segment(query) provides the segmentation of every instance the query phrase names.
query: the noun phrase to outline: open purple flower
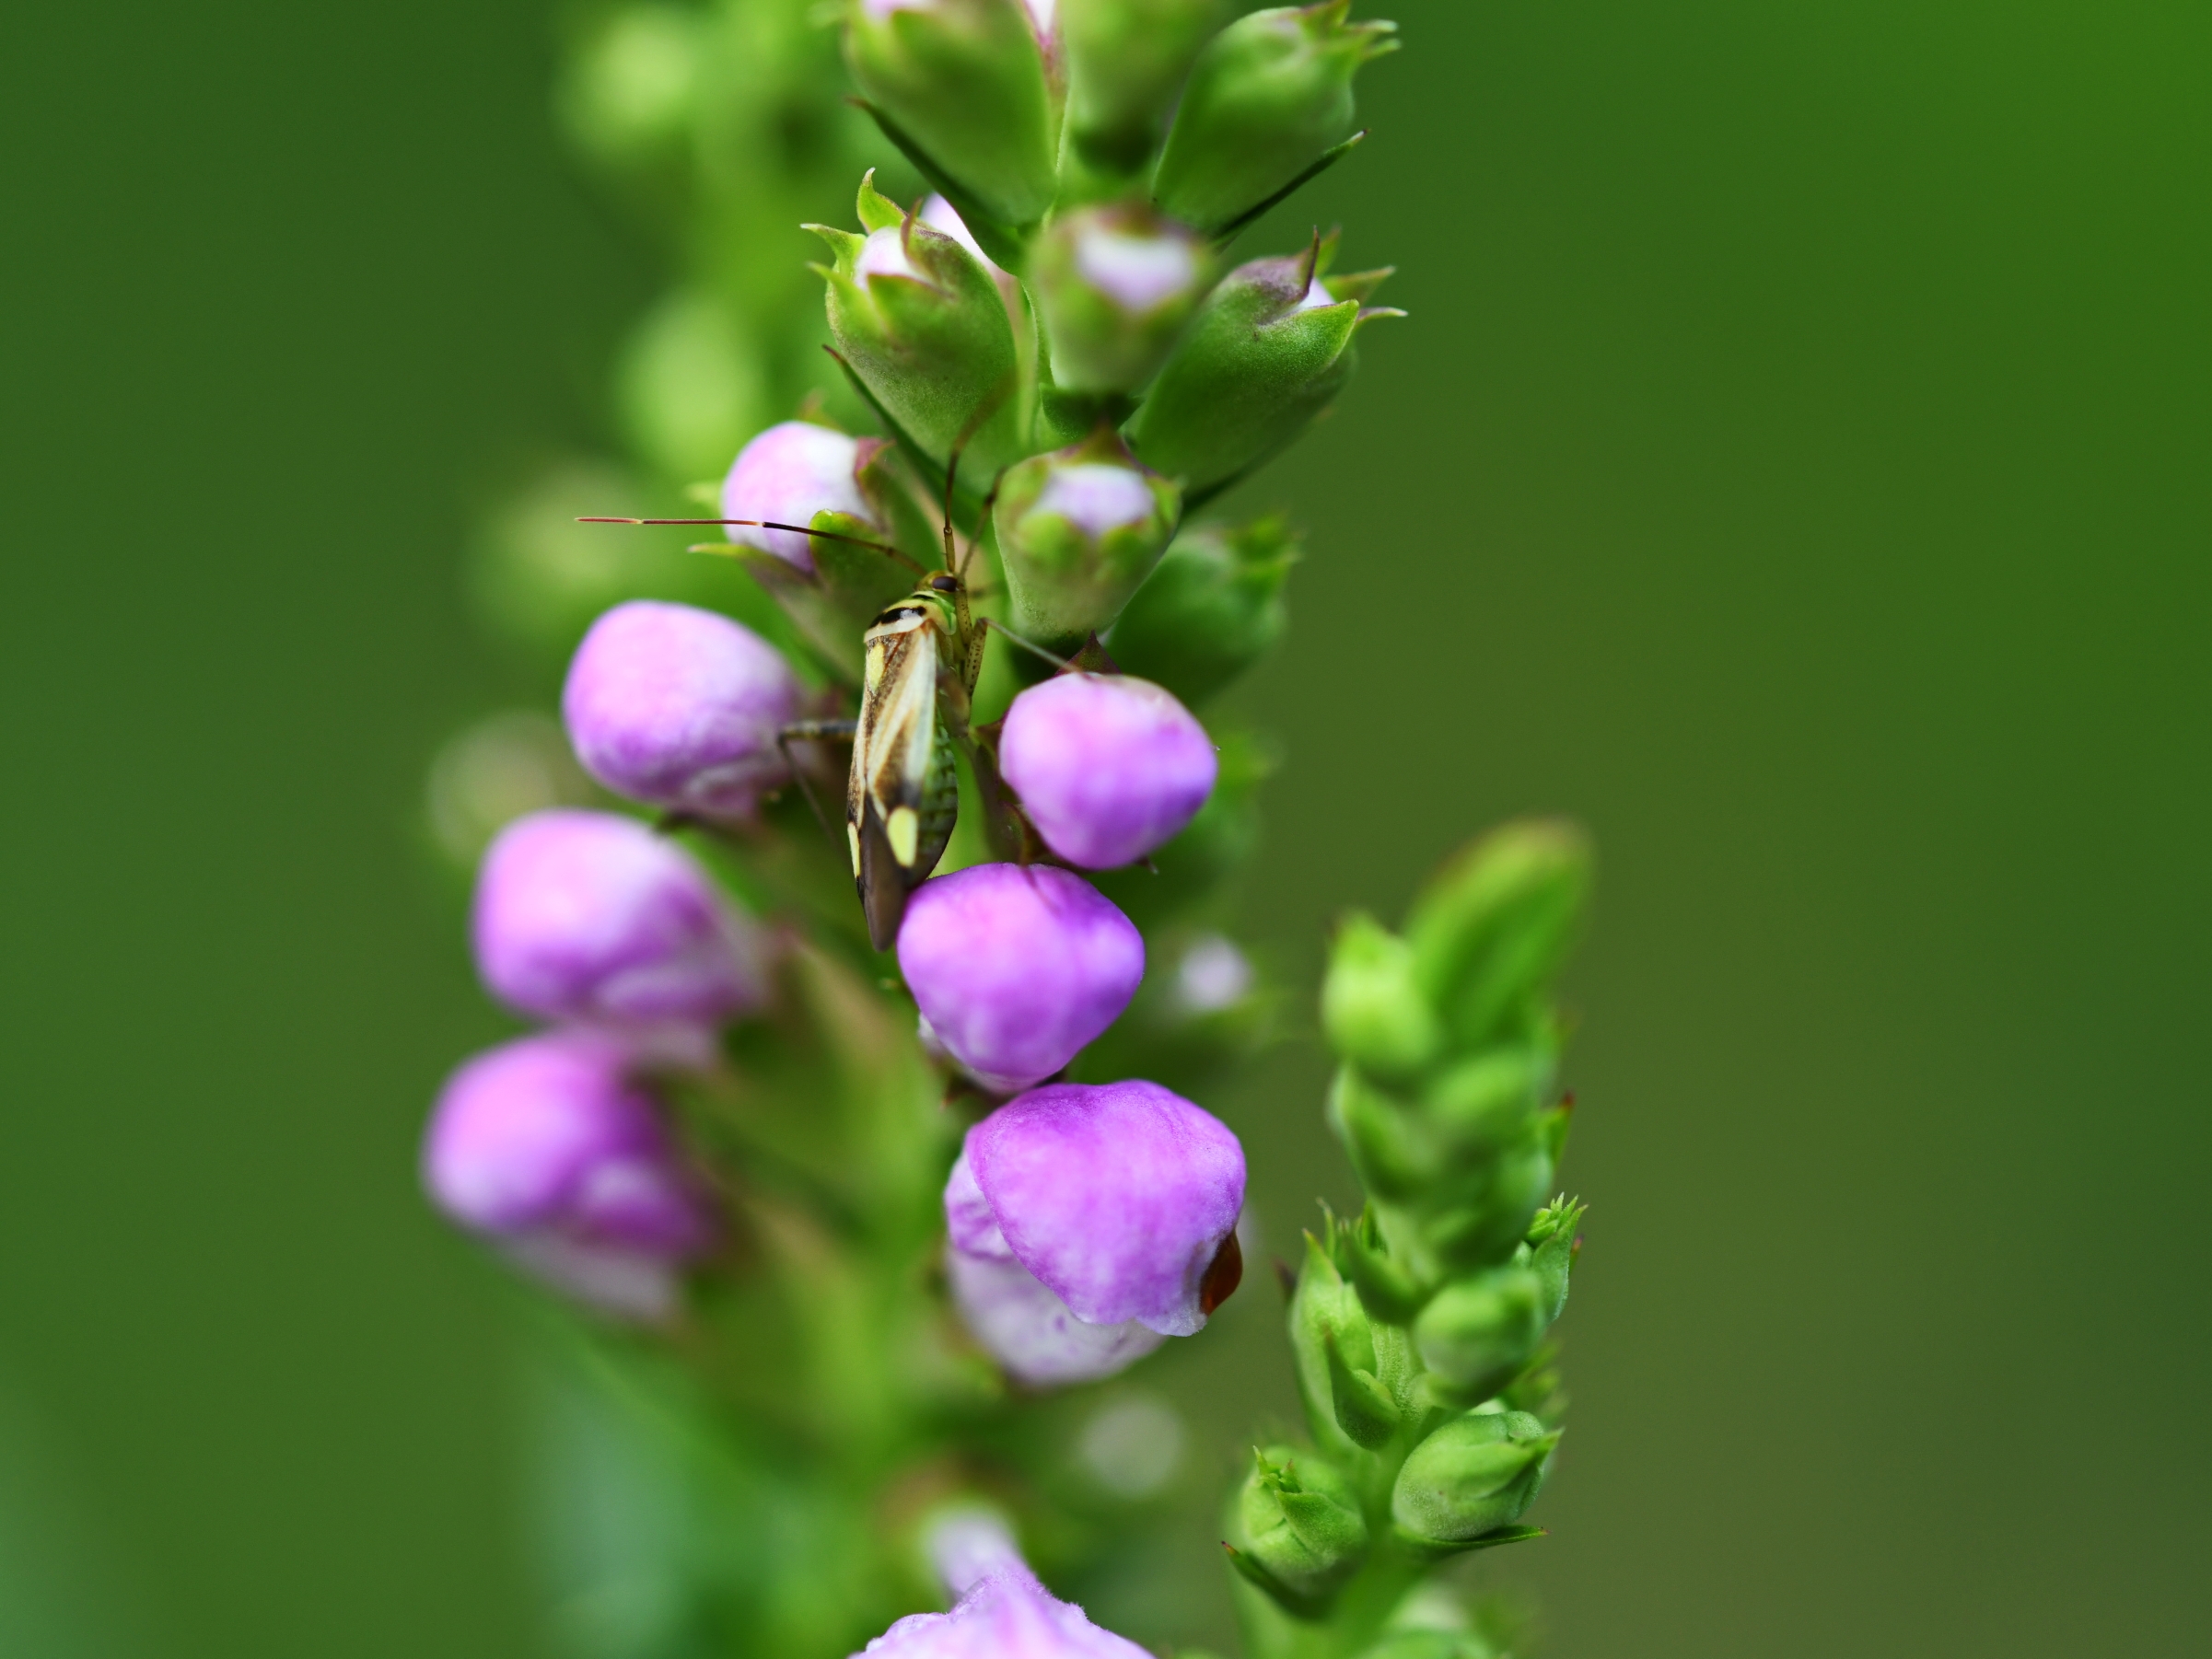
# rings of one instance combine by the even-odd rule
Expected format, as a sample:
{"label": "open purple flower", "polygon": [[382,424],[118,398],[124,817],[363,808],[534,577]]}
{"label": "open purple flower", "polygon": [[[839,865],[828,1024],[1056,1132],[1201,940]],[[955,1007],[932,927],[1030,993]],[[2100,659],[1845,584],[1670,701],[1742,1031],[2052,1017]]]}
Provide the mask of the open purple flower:
{"label": "open purple flower", "polygon": [[611,813],[553,808],[518,819],[492,841],[480,868],[472,919],[478,968],[493,994],[525,1014],[651,1038],[697,1033],[762,1004],[766,994],[763,941],[686,853],[636,820]]}
{"label": "open purple flower", "polygon": [[1131,864],[1170,840],[1194,818],[1213,790],[1218,768],[1217,750],[1202,725],[1171,694],[1151,681],[1118,675],[1064,674],[1028,689],[1016,698],[1006,718],[999,746],[1000,770],[1045,843],[1056,855],[1079,867],[1104,869]]}
{"label": "open purple flower", "polygon": [[[958,1599],[949,1612],[910,1615],[867,1643],[863,1653],[882,1659],[1150,1659],[1143,1648],[1092,1623],[1078,1607],[1054,1597],[1034,1576],[1001,1526],[987,1531],[966,1515],[939,1526],[933,1551],[942,1576]],[[960,1525],[964,1534],[956,1551],[947,1550],[945,1534]]]}
{"label": "open purple flower", "polygon": [[799,715],[805,697],[800,682],[778,652],[749,628],[714,612],[681,604],[638,600],[619,605],[597,619],[572,659],[563,695],[563,716],[577,758],[590,776],[619,795],[667,808],[724,818],[750,816],[762,792],[785,781],[789,769],[777,743],[779,730]]}
{"label": "open purple flower", "polygon": [[675,1269],[714,1247],[718,1233],[713,1207],[671,1145],[652,1096],[630,1078],[628,1051],[603,1037],[572,1030],[521,1038],[475,1056],[454,1073],[442,1089],[423,1144],[424,1182],[437,1204],[458,1224],[494,1238],[518,1265],[598,1306],[636,1317],[658,1317],[673,1304]]}
{"label": "open purple flower", "polygon": [[[817,512],[835,512],[882,528],[856,481],[863,441],[808,422],[787,421],[770,427],[751,440],[736,458],[723,483],[720,499],[722,516],[809,527]],[[769,551],[807,572],[815,568],[809,537],[794,529],[775,530],[733,525],[728,531],[732,541]]]}
{"label": "open purple flower", "polygon": [[908,904],[897,942],[899,965],[934,1041],[987,1087],[1009,1095],[1054,1074],[1112,1025],[1129,1004],[1144,976],[1143,937],[1119,909],[1079,877],[1054,866],[994,864],[935,877],[915,890]]}
{"label": "open purple flower", "polygon": [[974,1335],[1018,1377],[1033,1384],[1065,1383],[1112,1375],[1170,1336],[1192,1335],[1236,1285],[1242,1264],[1232,1239],[1244,1195],[1245,1165],[1237,1137],[1210,1114],[1155,1083],[1128,1081],[1101,1085],[1059,1085],[1030,1090],[971,1129],[946,1189],[949,1274],[956,1301]]}

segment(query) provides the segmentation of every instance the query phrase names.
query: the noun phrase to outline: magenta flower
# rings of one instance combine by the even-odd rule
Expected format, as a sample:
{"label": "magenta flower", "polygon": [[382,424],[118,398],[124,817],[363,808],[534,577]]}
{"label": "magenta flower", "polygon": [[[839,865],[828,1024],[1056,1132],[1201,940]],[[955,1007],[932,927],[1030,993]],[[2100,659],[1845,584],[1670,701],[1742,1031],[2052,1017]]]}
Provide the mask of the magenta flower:
{"label": "magenta flower", "polygon": [[1143,938],[1121,911],[1081,878],[1054,866],[996,864],[974,866],[926,881],[910,898],[897,941],[899,965],[933,1040],[987,1088],[1009,1095],[1057,1073],[1124,1011],[1144,976]]}
{"label": "magenta flower", "polygon": [[[721,487],[721,512],[725,518],[764,520],[805,528],[820,511],[841,514],[883,528],[857,483],[862,441],[809,422],[787,421],[770,427],[751,440],[736,458]],[[769,551],[807,572],[815,568],[809,537],[793,529],[776,530],[734,526],[729,530],[731,541]]]}
{"label": "magenta flower", "polygon": [[648,1038],[700,1032],[760,1004],[766,998],[764,941],[686,853],[636,820],[611,813],[553,808],[518,819],[495,838],[480,867],[472,919],[478,968],[492,994],[525,1014]]}
{"label": "magenta flower", "polygon": [[522,1038],[476,1056],[453,1073],[439,1095],[423,1148],[423,1178],[433,1201],[458,1224],[495,1239],[518,1265],[598,1306],[638,1317],[658,1317],[673,1304],[676,1267],[713,1247],[718,1232],[713,1206],[672,1148],[652,1096],[628,1076],[629,1053],[611,1039],[580,1031]]}
{"label": "magenta flower", "polygon": [[1006,718],[999,746],[1001,771],[1051,852],[1079,867],[1103,869],[1131,864],[1172,839],[1196,815],[1213,790],[1218,764],[1216,748],[1198,721],[1170,692],[1147,680],[1115,675],[1064,674],[1028,689],[1016,698]]}
{"label": "magenta flower", "polygon": [[[962,1516],[939,1527],[935,1550],[940,1573],[958,1598],[949,1612],[910,1615],[867,1643],[863,1653],[882,1659],[1150,1659],[1145,1649],[1090,1622],[1080,1607],[1054,1597],[1033,1575],[1003,1529]],[[955,1550],[948,1550],[945,1535],[958,1525],[963,1533]]]}
{"label": "magenta flower", "polygon": [[1170,1336],[1193,1335],[1237,1284],[1241,1261],[1232,1240],[1246,1186],[1244,1159],[1237,1137],[1210,1114],[1155,1083],[1129,1081],[1101,1085],[1059,1085],[1030,1090],[971,1129],[946,1189],[949,1272],[954,1296],[972,1331],[1014,1375],[1033,1384],[1073,1382],[1113,1374]]}
{"label": "magenta flower", "polygon": [[614,793],[659,806],[722,819],[750,816],[761,794],[786,779],[788,765],[777,744],[779,731],[802,713],[804,689],[780,654],[749,628],[714,612],[679,604],[637,600],[617,606],[597,619],[572,659],[563,695],[563,716],[577,758],[589,775]]}

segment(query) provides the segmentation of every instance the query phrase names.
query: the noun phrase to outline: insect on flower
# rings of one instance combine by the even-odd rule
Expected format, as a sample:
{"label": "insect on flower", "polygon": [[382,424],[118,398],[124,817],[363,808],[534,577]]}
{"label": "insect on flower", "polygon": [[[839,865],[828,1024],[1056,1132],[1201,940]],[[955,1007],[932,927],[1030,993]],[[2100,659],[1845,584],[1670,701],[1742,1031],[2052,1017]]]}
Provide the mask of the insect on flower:
{"label": "insect on flower", "polygon": [[[871,943],[887,950],[896,938],[908,894],[933,873],[956,823],[959,794],[956,751],[965,750],[995,784],[995,767],[977,757],[968,721],[988,623],[971,612],[965,552],[955,541],[949,505],[943,530],[947,568],[926,573],[912,593],[879,610],[863,634],[864,666],[857,718],[796,722],[782,728],[779,742],[849,739],[853,746],[845,804],[846,844]],[[771,520],[708,518],[588,518],[581,522],[656,525],[736,525],[790,531],[868,549],[919,569],[909,554],[888,543]]]}

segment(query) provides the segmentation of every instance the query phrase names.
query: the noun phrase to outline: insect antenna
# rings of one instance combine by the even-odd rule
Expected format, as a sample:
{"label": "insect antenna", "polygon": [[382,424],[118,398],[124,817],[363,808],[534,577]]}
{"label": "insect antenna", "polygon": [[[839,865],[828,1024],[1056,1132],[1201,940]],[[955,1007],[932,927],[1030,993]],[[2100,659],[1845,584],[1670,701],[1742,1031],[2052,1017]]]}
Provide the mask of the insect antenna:
{"label": "insect antenna", "polygon": [[999,633],[1017,645],[1053,664],[1061,670],[1074,672],[1084,672],[1077,662],[1059,655],[1015,632],[995,619],[984,618],[978,620],[981,627]]}
{"label": "insect antenna", "polygon": [[783,530],[849,544],[878,551],[921,574],[926,574],[924,565],[895,546],[867,539],[776,521],[707,517],[645,517],[590,516],[578,517],[576,522],[585,524],[613,524],[637,526],[737,526]]}

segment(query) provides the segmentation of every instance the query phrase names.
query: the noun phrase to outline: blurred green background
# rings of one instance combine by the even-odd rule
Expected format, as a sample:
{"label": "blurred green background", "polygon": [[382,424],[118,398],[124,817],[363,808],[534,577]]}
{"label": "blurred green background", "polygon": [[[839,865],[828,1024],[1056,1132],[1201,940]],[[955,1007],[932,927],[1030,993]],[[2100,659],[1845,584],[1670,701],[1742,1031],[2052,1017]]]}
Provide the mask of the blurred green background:
{"label": "blurred green background", "polygon": [[[1553,1654],[2182,1654],[2204,1651],[2211,1443],[2206,1184],[2212,441],[2212,12],[2184,4],[1406,4],[1407,52],[1370,73],[1371,144],[1273,229],[1344,217],[1349,264],[1396,261],[1410,321],[1376,332],[1345,408],[1247,498],[1287,503],[1312,529],[1291,646],[1237,697],[1286,744],[1246,922],[1305,985],[1335,908],[1398,909],[1426,867],[1474,826],[1531,807],[1585,816],[1605,855],[1597,930],[1578,973],[1576,1188],[1594,1202],[1567,1337],[1574,1430],[1541,1515],[1554,1536],[1487,1569],[1542,1598]],[[420,827],[426,757],[505,683],[468,616],[460,558],[472,519],[535,455],[596,436],[611,343],[656,287],[646,258],[563,159],[547,112],[553,19],[541,0],[410,0],[348,7],[28,7],[0,60],[0,285],[6,1100],[0,1110],[0,1653],[40,1657],[533,1653],[543,1599],[525,1560],[522,1321],[496,1276],[417,1203],[413,1143],[430,1090],[455,1055],[495,1032]],[[1275,1248],[1347,1182],[1319,1126],[1320,1056],[1294,1042],[1229,1100]],[[1216,1333],[1159,1369],[1224,1445],[1286,1385],[1268,1287],[1257,1280]]]}

